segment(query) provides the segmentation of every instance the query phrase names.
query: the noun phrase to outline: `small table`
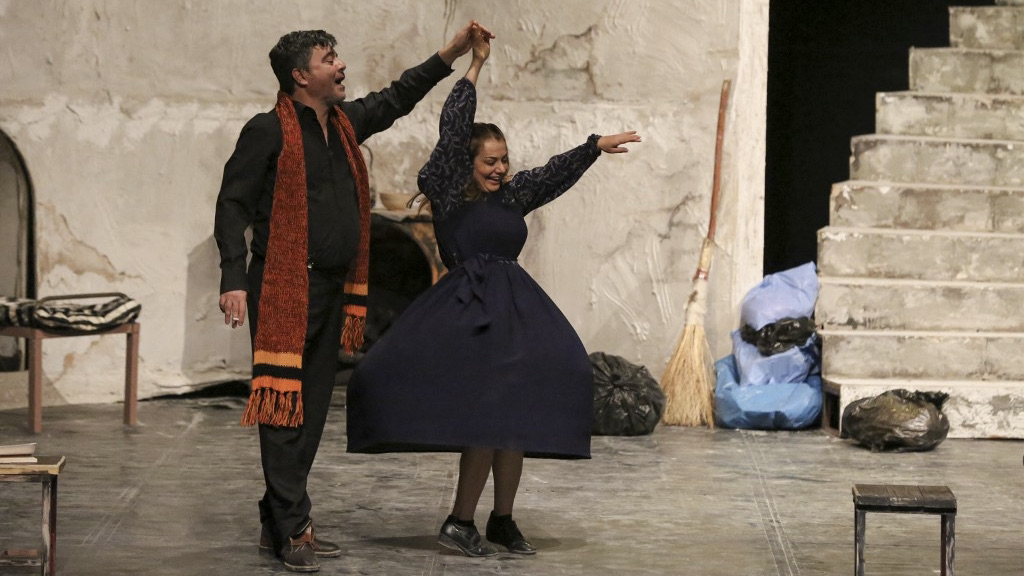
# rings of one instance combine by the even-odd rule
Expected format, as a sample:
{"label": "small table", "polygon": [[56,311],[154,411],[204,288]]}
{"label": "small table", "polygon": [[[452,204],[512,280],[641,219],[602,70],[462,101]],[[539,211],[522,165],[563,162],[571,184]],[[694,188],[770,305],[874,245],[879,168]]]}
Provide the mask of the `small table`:
{"label": "small table", "polygon": [[42,343],[43,339],[83,336],[100,336],[114,334],[126,334],[126,344],[123,421],[127,425],[135,425],[137,421],[137,389],[140,325],[137,321],[97,331],[81,331],[71,330],[61,331],[22,326],[0,326],[0,335],[26,339],[28,346],[29,367],[28,396],[28,419],[29,427],[33,433],[38,434],[42,432]]}
{"label": "small table", "polygon": [[39,456],[36,463],[14,464],[0,463],[0,482],[40,482],[42,486],[42,546],[41,550],[17,551],[0,551],[0,566],[40,566],[42,576],[48,576],[55,573],[57,491],[58,477],[65,464],[65,456]]}
{"label": "small table", "polygon": [[926,514],[941,514],[941,576],[953,576],[955,533],[955,517],[957,509],[956,497],[947,486],[888,485],[878,485],[856,484],[852,489],[855,511],[855,576],[864,576],[865,518],[867,511],[876,512]]}

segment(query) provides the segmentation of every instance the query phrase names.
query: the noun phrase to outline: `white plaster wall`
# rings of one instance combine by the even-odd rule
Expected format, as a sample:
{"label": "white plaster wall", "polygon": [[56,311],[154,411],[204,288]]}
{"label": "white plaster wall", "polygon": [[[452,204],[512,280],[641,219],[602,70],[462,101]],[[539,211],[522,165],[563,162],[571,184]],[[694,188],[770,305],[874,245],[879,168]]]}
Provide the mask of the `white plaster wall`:
{"label": "white plaster wall", "polygon": [[[222,169],[243,123],[254,113],[271,108],[277,87],[265,55],[280,35],[292,29],[323,28],[335,34],[348,69],[348,93],[355,96],[380,87],[434,51],[471,17],[484,22],[498,36],[481,81],[479,116],[505,128],[515,168],[532,166],[596,133],[637,129],[645,140],[626,155],[604,156],[569,194],[530,218],[531,239],[521,260],[573,322],[588,348],[624,356],[660,375],[675,346],[708,218],[719,91],[723,79],[733,79],[716,253],[711,278],[708,332],[716,357],[729,353],[728,334],[735,326],[737,301],[761,276],[765,75],[768,0],[486,0],[381,0],[357,3],[316,0],[288,3],[255,0],[34,0],[0,0],[0,84],[0,128],[21,151],[35,187],[39,294],[119,290],[143,302],[139,393],[144,397],[248,375],[249,345],[245,332],[226,329],[217,309],[219,275],[211,222]],[[416,172],[434,144],[438,111],[449,88],[469,64],[465,58],[410,116],[366,143],[375,189],[413,191]],[[123,338],[47,340],[44,361],[45,377],[71,402],[111,401],[120,398]]]}

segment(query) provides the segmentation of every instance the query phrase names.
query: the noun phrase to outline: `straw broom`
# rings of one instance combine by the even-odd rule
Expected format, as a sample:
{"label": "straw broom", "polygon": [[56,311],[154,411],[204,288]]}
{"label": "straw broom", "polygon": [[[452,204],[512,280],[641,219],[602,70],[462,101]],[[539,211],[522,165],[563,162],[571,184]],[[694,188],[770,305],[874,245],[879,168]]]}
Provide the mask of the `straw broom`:
{"label": "straw broom", "polygon": [[713,360],[704,327],[706,308],[708,276],[711,264],[720,185],[720,170],[726,109],[730,85],[728,78],[722,85],[718,118],[709,227],[702,245],[698,267],[693,279],[693,288],[686,305],[684,328],[674,353],[662,377],[660,384],[666,396],[666,405],[662,420],[667,425],[699,426],[704,424],[713,429],[714,389]]}

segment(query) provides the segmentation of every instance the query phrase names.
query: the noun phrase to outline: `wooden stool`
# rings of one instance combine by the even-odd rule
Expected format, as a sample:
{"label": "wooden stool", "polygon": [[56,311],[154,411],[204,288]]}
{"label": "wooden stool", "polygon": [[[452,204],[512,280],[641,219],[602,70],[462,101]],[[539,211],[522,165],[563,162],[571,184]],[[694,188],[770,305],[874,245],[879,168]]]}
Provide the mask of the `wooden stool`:
{"label": "wooden stool", "polygon": [[41,574],[45,576],[55,574],[57,497],[58,477],[65,464],[65,456],[40,456],[37,463],[15,464],[0,464],[0,482],[42,482],[42,546],[41,550],[17,551],[0,551],[0,566],[41,566]]}
{"label": "wooden stool", "polygon": [[50,338],[58,338],[80,336],[99,336],[113,334],[127,334],[125,372],[124,424],[135,425],[137,421],[137,392],[138,358],[140,325],[136,321],[100,331],[50,331],[39,328],[16,326],[0,327],[0,336],[9,336],[27,339],[29,361],[28,414],[29,425],[33,433],[38,434],[42,429],[42,340]]}
{"label": "wooden stool", "polygon": [[956,497],[947,486],[887,485],[875,485],[855,484],[852,489],[855,511],[855,576],[864,576],[865,516],[867,511],[876,512],[925,514],[941,514],[941,576],[954,576],[955,517],[957,509]]}

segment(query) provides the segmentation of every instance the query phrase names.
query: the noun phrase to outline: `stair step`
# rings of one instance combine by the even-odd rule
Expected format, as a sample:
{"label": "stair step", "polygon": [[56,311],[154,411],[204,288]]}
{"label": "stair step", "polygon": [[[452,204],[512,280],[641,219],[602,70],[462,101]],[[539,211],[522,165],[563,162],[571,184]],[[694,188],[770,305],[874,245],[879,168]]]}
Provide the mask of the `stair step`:
{"label": "stair step", "polygon": [[818,273],[824,276],[916,279],[923,280],[966,280],[978,282],[1024,282],[1024,235],[1018,234],[855,228],[829,226],[818,231]]}
{"label": "stair step", "polygon": [[909,63],[909,85],[911,90],[927,92],[952,92],[1024,95],[1024,51],[957,48],[911,48]]}
{"label": "stair step", "polygon": [[[836,421],[841,422],[841,416],[849,403],[860,399],[873,397],[886,391],[901,388],[913,391],[934,391],[949,393],[949,398],[943,405],[942,411],[949,421],[950,429],[947,438],[1024,438],[1024,381],[983,382],[979,381],[898,379],[858,379],[824,377],[823,384],[825,409],[823,418],[833,415]],[[823,426],[830,427],[828,422],[823,422]]]}
{"label": "stair step", "polygon": [[876,132],[881,134],[914,135],[962,139],[1024,140],[1024,96],[909,92],[891,92],[876,94]]}
{"label": "stair step", "polygon": [[838,329],[822,329],[818,331],[822,339],[822,370],[831,377],[954,379],[991,381],[996,380],[1024,380],[1024,333],[1014,332],[945,331],[941,332],[889,330]]}
{"label": "stair step", "polygon": [[853,328],[857,329],[945,331],[954,330],[976,330],[1000,332],[1024,332],[1024,316],[1020,312],[1024,307],[1024,283],[944,281],[835,277],[819,276],[819,291],[815,309],[815,321],[824,328]]}
{"label": "stair step", "polygon": [[831,191],[830,224],[839,227],[864,227],[983,232],[1024,233],[1024,188],[990,187],[973,187],[953,185],[879,182],[850,180],[834,184]]}
{"label": "stair step", "polygon": [[832,185],[829,227],[818,231],[819,291],[814,313],[823,343],[823,428],[838,429],[842,412],[850,402],[894,389],[945,391],[950,397],[944,405],[952,438],[1024,438],[1024,318],[1018,318],[1024,303],[1024,0],[996,0],[997,7],[950,7],[950,48],[913,48],[909,55],[909,91],[877,94],[876,132],[851,139],[850,180]]}
{"label": "stair step", "polygon": [[1024,50],[1024,6],[1004,6],[950,7],[950,42],[953,47],[966,48],[1012,49]]}
{"label": "stair step", "polygon": [[901,182],[927,182],[984,186],[989,185],[1024,187],[1024,142],[1009,140],[956,139],[872,134],[851,138],[852,156],[850,174],[852,180],[879,180]]}

